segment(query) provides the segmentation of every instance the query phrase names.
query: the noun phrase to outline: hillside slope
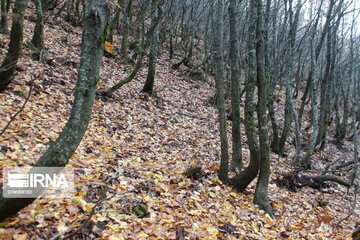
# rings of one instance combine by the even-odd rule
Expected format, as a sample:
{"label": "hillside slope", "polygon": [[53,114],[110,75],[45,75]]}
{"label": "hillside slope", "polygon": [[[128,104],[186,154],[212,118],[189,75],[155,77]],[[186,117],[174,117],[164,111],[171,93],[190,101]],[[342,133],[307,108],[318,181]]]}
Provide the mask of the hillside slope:
{"label": "hillside slope", "polygon": [[[355,224],[359,224],[359,209],[338,227],[337,223],[349,213],[355,197],[344,188],[333,184],[322,192],[309,188],[303,188],[298,192],[291,192],[276,185],[274,181],[282,175],[290,171],[287,160],[272,154],[272,172],[269,190],[270,199],[277,216],[277,220],[272,220],[252,204],[255,182],[243,193],[238,193],[230,187],[223,186],[217,177],[219,161],[219,148],[217,111],[209,102],[209,98],[214,95],[214,90],[208,84],[190,79],[182,70],[174,71],[163,56],[158,61],[155,89],[157,96],[153,97],[140,93],[146,74],[146,66],[138,75],[135,80],[123,87],[110,99],[97,99],[87,134],[69,164],[76,169],[76,180],[77,194],[71,199],[39,199],[15,216],[0,224],[0,239],[47,239],[58,234],[72,232],[86,219],[85,214],[90,212],[100,195],[99,184],[107,185],[108,196],[116,195],[99,206],[88,224],[73,239],[175,239],[176,227],[184,227],[187,239],[349,239]],[[8,165],[31,165],[39,158],[49,144],[56,139],[67,119],[72,102],[76,82],[81,30],[68,25],[59,18],[50,17],[46,29],[46,45],[49,49],[40,63],[31,60],[31,51],[25,46],[15,79],[8,90],[0,95],[1,128],[9,121],[11,116],[20,108],[29,89],[28,83],[34,79],[34,89],[31,97],[25,108],[4,134],[0,136],[0,160],[2,167]],[[126,76],[128,66],[122,65],[117,58],[103,58],[100,88],[104,89]],[[351,148],[346,146],[341,154],[331,144],[327,152],[315,154],[314,158],[319,165],[329,164],[325,161],[351,160]],[[183,172],[194,166],[202,166],[203,176],[198,180],[187,179]],[[135,207],[148,206],[148,216],[140,219],[134,212]],[[26,41],[30,39],[34,24],[28,16],[26,23]],[[4,58],[8,39],[3,37],[0,41],[0,58]],[[248,150],[245,144],[243,153],[244,161],[248,160]]]}

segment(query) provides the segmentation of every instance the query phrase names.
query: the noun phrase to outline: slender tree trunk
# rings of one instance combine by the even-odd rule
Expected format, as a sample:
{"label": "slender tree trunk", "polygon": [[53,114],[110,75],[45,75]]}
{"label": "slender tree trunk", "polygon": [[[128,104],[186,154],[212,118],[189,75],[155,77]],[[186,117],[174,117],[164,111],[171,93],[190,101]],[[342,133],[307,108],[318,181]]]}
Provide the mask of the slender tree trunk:
{"label": "slender tree trunk", "polygon": [[[294,119],[297,115],[294,110],[295,109],[293,101],[292,79],[293,67],[294,51],[297,31],[299,18],[301,7],[301,1],[298,1],[295,15],[293,15],[292,5],[292,1],[289,1],[289,11],[290,27],[288,35],[287,54],[286,58],[288,63],[287,65],[286,84],[286,89],[285,112],[285,117],[283,131],[279,143],[279,154],[282,155],[284,154],[286,140],[287,140],[288,136],[293,120],[295,120],[295,124],[298,124],[298,119]],[[297,140],[297,148],[299,147],[300,143],[299,144]],[[299,134],[299,130],[296,130],[297,134]],[[296,136],[296,139],[299,139],[299,136]]]}
{"label": "slender tree trunk", "polygon": [[231,51],[229,51],[230,56],[231,70],[231,87],[232,93],[231,97],[232,117],[232,170],[235,170],[238,174],[242,168],[242,150],[241,135],[240,122],[241,124],[240,115],[240,104],[241,100],[240,91],[241,93],[240,84],[240,75],[239,52],[239,45],[238,38],[239,36],[237,27],[236,6],[236,0],[230,0],[229,12],[230,30],[230,47]]}
{"label": "slender tree trunk", "polygon": [[121,53],[124,60],[127,61],[128,57],[128,42],[129,36],[130,22],[130,18],[132,7],[132,0],[126,0],[126,6],[124,6],[123,26],[123,31],[121,47]]}
{"label": "slender tree trunk", "polygon": [[247,142],[250,152],[250,162],[246,169],[237,174],[233,181],[234,187],[239,191],[244,191],[249,184],[255,179],[259,171],[260,157],[260,152],[259,145],[256,134],[256,126],[254,116],[255,111],[254,96],[255,90],[255,86],[257,79],[257,70],[256,47],[256,41],[257,15],[257,9],[256,0],[251,0],[250,3],[249,16],[248,43],[248,56],[247,77],[245,87],[246,92],[245,101],[245,120],[244,124],[247,138]]}
{"label": "slender tree trunk", "polygon": [[358,174],[357,175],[358,172],[360,160],[359,153],[359,140],[357,124],[357,119],[356,114],[358,110],[357,103],[358,105],[359,101],[355,101],[357,100],[353,101],[352,116],[352,127],[354,138],[353,136],[354,148],[354,165],[352,173],[350,177],[350,184],[352,185],[354,184]]}
{"label": "slender tree trunk", "polygon": [[274,217],[274,215],[268,196],[268,186],[270,174],[270,154],[269,156],[270,149],[268,129],[267,125],[268,121],[267,111],[268,93],[268,79],[266,78],[265,67],[265,47],[264,36],[263,19],[262,0],[252,0],[255,2],[257,10],[257,24],[256,37],[257,41],[256,48],[257,70],[258,101],[257,112],[259,128],[260,161],[259,174],[255,192],[254,201],[257,205],[271,216]]}
{"label": "slender tree trunk", "polygon": [[[156,26],[152,34],[150,47],[148,72],[147,76],[146,81],[142,90],[142,91],[151,95],[153,92],[153,87],[156,74],[156,61],[157,57],[158,41],[158,26],[156,23]],[[156,0],[152,0],[151,5],[151,17],[152,21],[157,21],[158,15],[157,7],[158,1]]]}
{"label": "slender tree trunk", "polygon": [[[317,96],[316,85],[317,87],[317,82],[314,75],[313,77],[313,75],[315,67],[315,62],[314,49],[312,45],[311,48],[311,68],[309,78],[310,84],[310,88],[311,110],[311,125],[313,130],[311,134],[310,141],[310,142],[308,146],[306,154],[302,160],[301,158],[301,166],[308,168],[310,161],[311,156],[313,153],[315,146],[318,133],[318,111]],[[309,40],[312,42],[312,39]]]}
{"label": "slender tree trunk", "polygon": [[0,24],[0,34],[8,34],[8,22],[7,18],[8,12],[8,6],[6,5],[10,5],[10,1],[8,0],[1,0],[1,13]]}
{"label": "slender tree trunk", "polygon": [[9,45],[8,52],[0,68],[0,92],[4,91],[11,81],[19,58],[21,53],[22,46],[23,40],[24,16],[25,10],[29,0],[16,0],[13,10],[13,21],[10,36],[10,41]]}
{"label": "slender tree trunk", "polygon": [[36,58],[39,59],[41,52],[44,47],[44,39],[43,35],[44,35],[45,15],[47,10],[48,2],[47,0],[35,0],[36,8],[37,19],[32,40],[31,41],[33,47],[35,48],[36,52]]}
{"label": "slender tree trunk", "polygon": [[[75,94],[75,98],[71,113],[68,121],[55,143],[48,148],[35,165],[37,167],[61,167],[66,165],[80,143],[87,129],[91,114],[96,92],[96,87],[99,80],[99,73],[103,51],[103,36],[107,20],[108,8],[108,1],[87,0],[85,3],[85,15],[84,28],[82,38],[82,43],[80,68],[78,76],[78,81]],[[23,208],[33,202],[34,198],[15,199],[9,198],[3,198],[0,193],[0,220],[15,214]]]}
{"label": "slender tree trunk", "polygon": [[212,20],[213,26],[213,30],[215,34],[214,39],[214,44],[213,51],[216,71],[215,72],[215,76],[217,91],[217,104],[219,112],[219,125],[221,148],[221,160],[219,174],[219,179],[224,183],[228,183],[228,162],[229,164],[227,130],[226,121],[225,98],[225,89],[224,66],[224,54],[223,23],[223,19],[224,15],[223,11],[224,5],[224,0],[217,0],[215,15],[215,19]]}

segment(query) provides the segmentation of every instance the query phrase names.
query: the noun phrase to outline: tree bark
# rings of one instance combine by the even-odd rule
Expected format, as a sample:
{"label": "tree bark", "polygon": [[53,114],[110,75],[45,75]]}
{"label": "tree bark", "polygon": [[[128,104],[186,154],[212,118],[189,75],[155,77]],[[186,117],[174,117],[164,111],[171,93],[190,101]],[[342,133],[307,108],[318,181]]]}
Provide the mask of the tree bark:
{"label": "tree bark", "polygon": [[34,30],[33,38],[32,38],[31,42],[36,51],[36,53],[40,55],[41,52],[44,47],[44,37],[43,39],[45,20],[45,16],[47,9],[48,5],[48,1],[46,0],[35,0],[36,8],[37,19],[36,24]]}
{"label": "tree bark", "polygon": [[236,14],[236,0],[230,0],[229,10],[230,32],[230,49],[229,53],[231,68],[231,89],[232,93],[231,97],[232,117],[232,170],[235,170],[238,174],[242,168],[242,152],[241,133],[240,122],[241,124],[240,113],[240,104],[241,100],[240,91],[241,93],[240,84],[240,75],[239,52],[239,47],[238,38],[239,36],[237,27]]}
{"label": "tree bark", "polygon": [[[156,74],[156,64],[158,45],[158,26],[156,23],[156,26],[152,34],[151,39],[150,47],[148,72],[147,76],[146,81],[142,90],[142,92],[148,93],[150,96],[153,92],[153,87]],[[158,12],[157,8],[158,0],[152,0],[151,5],[151,21],[157,21],[158,16]]]}
{"label": "tree bark", "polygon": [[257,24],[256,37],[257,41],[256,46],[257,72],[258,99],[257,114],[258,118],[259,130],[260,160],[259,175],[256,187],[254,199],[254,203],[258,205],[262,209],[266,212],[272,217],[274,217],[274,213],[270,204],[268,196],[268,188],[270,173],[270,159],[269,150],[270,150],[268,129],[267,125],[268,121],[267,109],[268,91],[268,80],[265,73],[265,47],[264,36],[263,19],[262,0],[253,0],[257,10]]}
{"label": "tree bark", "polygon": [[130,18],[132,7],[132,0],[126,0],[125,2],[126,6],[124,6],[123,26],[123,30],[121,46],[121,54],[124,60],[127,61],[128,59],[128,42],[129,36],[130,22]]}
{"label": "tree bark", "polygon": [[214,34],[216,33],[214,37],[214,43],[213,50],[215,65],[215,76],[217,92],[217,105],[219,112],[219,126],[221,149],[221,159],[219,173],[219,178],[225,185],[228,181],[228,161],[229,163],[228,148],[227,130],[226,121],[225,98],[225,90],[224,67],[224,55],[223,22],[223,18],[224,14],[223,12],[224,4],[223,0],[217,0],[215,15],[216,17],[212,20]]}
{"label": "tree bark", "polygon": [[8,17],[7,19],[8,12],[8,8],[10,4],[10,1],[8,0],[1,0],[1,6],[0,11],[1,9],[0,15],[1,13],[0,24],[0,34],[8,34]]}
{"label": "tree bark", "polygon": [[236,176],[233,180],[233,184],[235,188],[239,191],[244,191],[249,184],[255,179],[257,175],[259,170],[260,158],[260,152],[259,145],[256,134],[256,128],[254,116],[255,109],[254,104],[255,106],[254,100],[255,86],[257,79],[257,70],[256,47],[256,36],[257,20],[258,18],[257,13],[257,9],[256,0],[251,0],[250,3],[249,15],[248,40],[248,56],[247,77],[245,87],[246,92],[245,101],[245,120],[244,124],[246,133],[247,141],[248,146],[250,151],[250,162],[246,169],[238,174]]}
{"label": "tree bark", "polygon": [[[37,162],[34,166],[38,167],[61,167],[66,165],[80,143],[87,129],[91,114],[96,92],[96,87],[99,80],[99,74],[102,56],[103,55],[104,35],[105,26],[107,21],[108,7],[108,1],[86,0],[84,9],[85,15],[84,28],[82,37],[81,58],[80,67],[74,102],[69,119],[62,132],[57,139],[54,144],[50,146]],[[3,198],[1,193],[0,200],[0,221],[16,213],[36,199],[33,198],[17,199],[7,198]]]}
{"label": "tree bark", "polygon": [[13,21],[10,36],[10,41],[9,45],[8,52],[0,68],[0,92],[4,91],[11,81],[19,58],[21,53],[23,40],[24,16],[25,10],[29,0],[16,0],[13,10]]}

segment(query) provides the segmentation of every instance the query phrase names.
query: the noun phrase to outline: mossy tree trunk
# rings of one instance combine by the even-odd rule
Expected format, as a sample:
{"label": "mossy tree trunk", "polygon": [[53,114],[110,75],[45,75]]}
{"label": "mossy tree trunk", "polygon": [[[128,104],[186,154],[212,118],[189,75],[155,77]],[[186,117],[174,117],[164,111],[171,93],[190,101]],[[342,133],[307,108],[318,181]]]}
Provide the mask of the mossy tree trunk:
{"label": "mossy tree trunk", "polygon": [[48,1],[46,0],[35,0],[36,8],[37,19],[36,24],[34,29],[34,33],[31,41],[32,47],[35,48],[36,54],[40,56],[42,49],[43,51],[44,45],[44,36],[43,38],[44,33],[45,17],[48,5]]}
{"label": "mossy tree trunk", "polygon": [[8,52],[0,68],[0,92],[4,91],[11,81],[13,75],[15,71],[16,66],[21,53],[22,46],[23,40],[24,16],[25,10],[29,0],[16,0],[13,10],[13,21],[11,29],[10,37],[10,41],[9,45]]}
{"label": "mossy tree trunk", "polygon": [[213,42],[213,51],[215,67],[215,77],[217,92],[217,105],[219,112],[219,127],[220,137],[221,159],[219,173],[219,178],[225,185],[228,181],[228,164],[229,160],[228,151],[228,145],[226,120],[225,99],[225,88],[224,65],[224,44],[223,33],[224,29],[223,18],[224,14],[223,11],[224,5],[223,0],[218,0],[215,9],[215,17],[212,22],[213,26],[214,37]]}
{"label": "mossy tree trunk", "polygon": [[0,34],[8,34],[8,18],[7,18],[10,7],[10,0],[1,0],[0,7],[1,12],[0,23]]}
{"label": "mossy tree trunk", "polygon": [[257,112],[259,130],[260,160],[259,175],[256,187],[254,199],[254,203],[257,205],[271,216],[274,217],[274,214],[268,198],[268,186],[270,174],[270,149],[268,127],[267,128],[268,120],[267,110],[268,92],[268,79],[266,78],[265,67],[265,50],[263,17],[263,13],[262,0],[253,0],[257,10],[257,21],[256,40],[257,38],[256,47],[257,73],[258,99]]}
{"label": "mossy tree trunk", "polygon": [[239,37],[237,25],[236,5],[237,5],[235,0],[230,0],[229,10],[230,34],[230,47],[231,51],[229,52],[230,56],[231,72],[231,89],[232,93],[231,97],[232,117],[232,170],[235,170],[238,174],[242,168],[242,150],[240,120],[240,104],[241,100],[240,91],[240,75],[239,52],[239,44],[238,39]]}
{"label": "mossy tree trunk", "polygon": [[125,3],[123,15],[122,39],[121,46],[121,54],[125,62],[126,61],[128,60],[128,48],[129,36],[130,24],[131,14],[132,4],[132,0],[126,0]]}
{"label": "mossy tree trunk", "polygon": [[289,1],[289,12],[288,10],[290,26],[288,34],[287,43],[287,53],[286,58],[288,63],[286,67],[287,68],[286,79],[286,83],[285,88],[286,88],[285,111],[285,117],[283,129],[281,137],[279,143],[279,154],[284,155],[285,148],[285,144],[291,129],[292,122],[295,121],[296,137],[295,135],[297,150],[300,146],[300,139],[298,126],[298,119],[297,114],[295,110],[293,99],[292,80],[294,66],[293,66],[295,47],[296,38],[301,7],[302,7],[301,1],[299,0],[298,1],[295,15],[293,14],[292,3],[293,2]]}
{"label": "mossy tree trunk", "polygon": [[[156,74],[156,64],[158,45],[158,24],[157,24],[152,34],[151,38],[150,49],[149,58],[148,71],[146,81],[142,90],[142,92],[148,93],[150,96],[153,92],[153,87]],[[158,20],[158,12],[157,8],[158,0],[152,0],[151,5],[151,21],[153,22]]]}
{"label": "mossy tree trunk", "polygon": [[[84,28],[82,37],[81,58],[80,67],[74,102],[69,119],[62,132],[57,139],[54,144],[50,146],[37,162],[34,166],[41,167],[61,167],[66,165],[80,143],[87,129],[91,114],[96,92],[96,87],[99,80],[99,73],[103,51],[105,27],[107,21],[108,7],[108,1],[85,0],[84,17]],[[0,221],[9,216],[15,214],[23,208],[34,201],[34,198],[17,199],[7,198],[3,198],[1,193],[0,200]]]}
{"label": "mossy tree trunk", "polygon": [[235,188],[239,191],[244,191],[249,184],[255,179],[257,175],[259,170],[260,152],[259,145],[256,132],[256,126],[254,117],[255,111],[254,95],[255,93],[255,86],[257,79],[257,70],[256,47],[256,38],[257,18],[256,3],[254,0],[250,0],[249,14],[248,41],[248,59],[247,74],[245,86],[246,93],[245,100],[245,106],[244,110],[245,114],[245,120],[244,124],[246,133],[247,141],[248,146],[250,151],[250,162],[246,169],[237,174],[233,180],[233,184]]}

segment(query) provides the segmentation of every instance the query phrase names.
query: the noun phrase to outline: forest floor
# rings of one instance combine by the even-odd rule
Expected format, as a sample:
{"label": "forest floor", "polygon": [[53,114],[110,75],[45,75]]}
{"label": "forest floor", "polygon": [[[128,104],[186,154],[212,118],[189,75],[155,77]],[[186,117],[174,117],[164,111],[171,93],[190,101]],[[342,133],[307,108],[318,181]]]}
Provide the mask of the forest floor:
{"label": "forest floor", "polygon": [[[306,187],[294,192],[277,186],[274,180],[291,171],[289,164],[290,158],[281,158],[274,154],[271,155],[271,173],[269,189],[269,197],[277,217],[274,221],[252,203],[255,186],[254,181],[243,194],[221,184],[217,176],[219,161],[219,145],[217,111],[208,101],[214,94],[214,89],[209,84],[191,79],[182,68],[178,71],[172,70],[166,56],[158,59],[155,87],[156,97],[150,97],[140,92],[146,76],[146,66],[132,82],[122,87],[111,99],[96,99],[88,131],[78,149],[69,162],[69,166],[75,168],[76,197],[63,199],[39,199],[15,216],[0,223],[0,239],[48,239],[57,235],[65,235],[74,231],[83,223],[99,197],[99,183],[107,186],[108,196],[115,195],[99,206],[88,224],[73,239],[175,239],[176,227],[184,227],[187,239],[350,239],[355,225],[360,224],[358,207],[348,219],[338,224],[351,211],[354,200],[353,191],[332,183],[321,191]],[[66,23],[60,18],[50,16],[45,31],[47,51],[42,62],[32,61],[29,47],[24,47],[15,79],[6,92],[0,94],[1,130],[23,103],[29,90],[29,82],[34,79],[33,94],[24,109],[4,134],[0,136],[0,166],[32,165],[56,138],[65,124],[71,108],[76,83],[81,41],[81,30]],[[320,169],[333,162],[341,163],[353,160],[351,142],[346,142],[341,151],[329,143],[325,151],[317,153],[313,156],[314,169]],[[131,66],[122,65],[117,54],[112,58],[103,58],[100,89],[104,89],[125,77]],[[191,166],[202,166],[203,176],[198,180],[191,180],[183,174]],[[34,20],[28,12],[25,24],[25,43],[31,39]],[[148,215],[140,219],[134,212],[134,207],[147,206]],[[0,38],[0,59],[4,58],[9,38]],[[245,143],[242,156],[247,164],[249,153]],[[245,133],[242,141],[246,143]],[[289,144],[288,149],[295,148]]]}

